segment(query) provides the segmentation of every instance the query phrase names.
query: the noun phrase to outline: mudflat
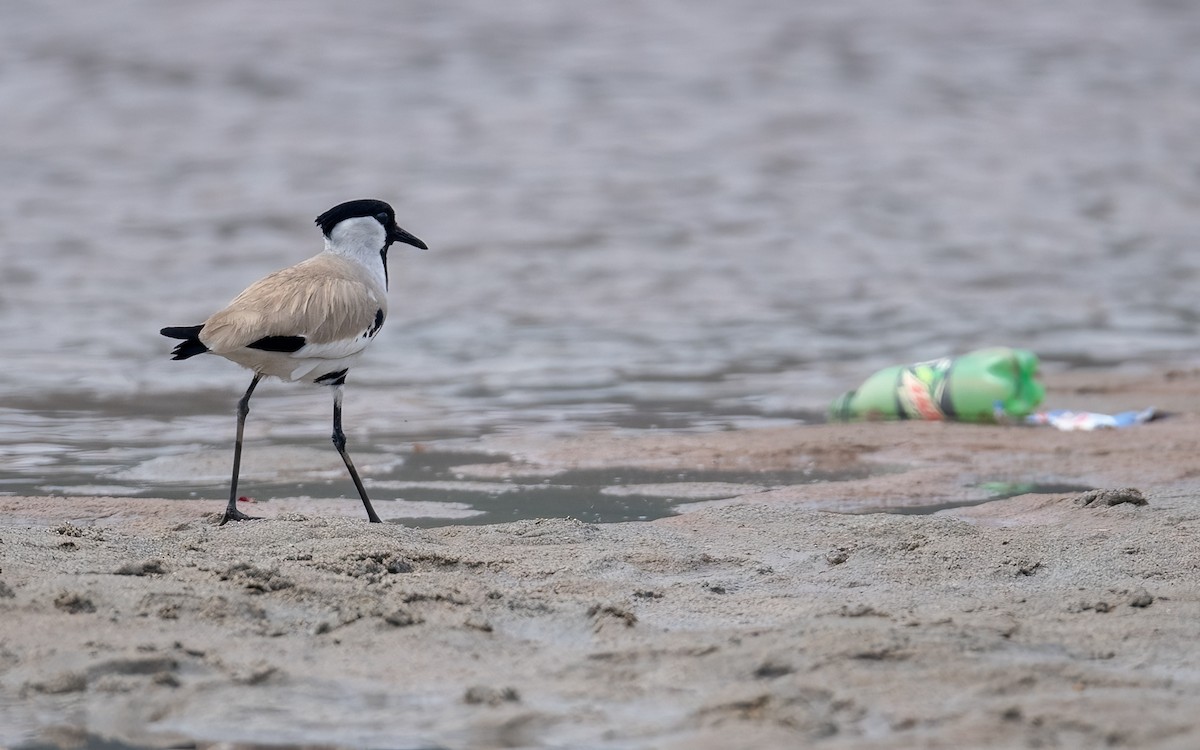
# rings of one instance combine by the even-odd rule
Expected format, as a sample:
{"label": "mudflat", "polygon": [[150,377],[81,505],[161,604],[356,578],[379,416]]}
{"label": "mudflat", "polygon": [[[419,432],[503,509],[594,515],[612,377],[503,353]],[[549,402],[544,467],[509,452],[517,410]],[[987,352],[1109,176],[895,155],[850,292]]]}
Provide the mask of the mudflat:
{"label": "mudflat", "polygon": [[[364,523],[357,500],[272,500],[254,506],[265,520],[216,527],[221,502],[69,497],[0,497],[0,744],[11,747],[242,747],[272,745],[339,747],[974,748],[1073,747],[1192,748],[1200,745],[1200,417],[1200,372],[1185,370],[1140,374],[1068,373],[1050,379],[1047,404],[1108,412],[1156,405],[1167,417],[1123,430],[1067,433],[1044,427],[916,423],[834,424],[706,433],[598,432],[556,441],[512,435],[482,440],[477,448],[507,454],[512,460],[462,467],[464,475],[482,478],[601,466],[857,471],[858,479],[753,489],[736,498],[691,504],[683,514],[647,523],[587,524],[568,518],[424,529]],[[997,484],[1034,491],[988,501]]]}

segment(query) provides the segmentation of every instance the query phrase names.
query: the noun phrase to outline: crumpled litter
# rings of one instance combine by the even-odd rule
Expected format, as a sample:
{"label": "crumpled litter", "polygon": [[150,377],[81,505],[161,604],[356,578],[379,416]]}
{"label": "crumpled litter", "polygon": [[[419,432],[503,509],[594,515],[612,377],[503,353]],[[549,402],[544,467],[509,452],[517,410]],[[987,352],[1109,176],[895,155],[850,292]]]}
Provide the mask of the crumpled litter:
{"label": "crumpled litter", "polygon": [[1111,415],[1092,412],[1067,410],[1063,409],[1039,411],[1025,417],[1026,424],[1037,425],[1050,425],[1064,431],[1090,431],[1098,429],[1121,428],[1148,422],[1160,416],[1158,411],[1154,406],[1138,411],[1126,411]]}

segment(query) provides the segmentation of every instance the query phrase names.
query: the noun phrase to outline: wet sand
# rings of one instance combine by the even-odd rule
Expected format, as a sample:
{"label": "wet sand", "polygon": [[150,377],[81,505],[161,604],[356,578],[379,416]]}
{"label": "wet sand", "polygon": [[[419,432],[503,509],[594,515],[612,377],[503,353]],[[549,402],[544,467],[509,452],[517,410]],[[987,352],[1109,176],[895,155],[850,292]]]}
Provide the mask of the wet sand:
{"label": "wet sand", "polygon": [[[10,747],[81,747],[108,737],[108,747],[212,746],[737,748],[1044,747],[1193,748],[1200,744],[1200,497],[1197,471],[1200,371],[1142,375],[1070,374],[1051,379],[1048,403],[1106,411],[1157,405],[1169,418],[1121,431],[1064,434],[1053,429],[916,423],[808,426],[696,434],[599,432],[553,443],[514,436],[486,440],[475,448],[511,454],[513,461],[462,469],[478,477],[593,466],[704,467],[749,470],[879,468],[864,479],[792,486],[694,506],[689,513],[653,522],[591,525],[566,518],[429,529],[363,523],[356,501],[274,501],[256,506],[269,520],[217,528],[212,501],[37,497],[0,499],[0,744]],[[830,512],[968,501],[984,481],[1075,485],[1111,491],[1027,494],[932,514]]]}

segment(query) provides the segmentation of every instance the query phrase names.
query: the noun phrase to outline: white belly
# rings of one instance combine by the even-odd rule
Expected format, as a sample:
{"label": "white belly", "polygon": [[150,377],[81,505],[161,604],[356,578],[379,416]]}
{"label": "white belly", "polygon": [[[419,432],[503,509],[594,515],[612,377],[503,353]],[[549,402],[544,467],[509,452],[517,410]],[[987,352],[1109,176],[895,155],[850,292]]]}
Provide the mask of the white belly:
{"label": "white belly", "polygon": [[366,345],[371,340],[367,339],[355,350],[342,353],[335,350],[322,352],[315,354],[305,351],[316,347],[306,346],[293,353],[274,352],[245,348],[223,355],[228,359],[242,366],[264,375],[278,378],[285,381],[299,381],[312,382],[328,374],[349,369],[358,362]]}

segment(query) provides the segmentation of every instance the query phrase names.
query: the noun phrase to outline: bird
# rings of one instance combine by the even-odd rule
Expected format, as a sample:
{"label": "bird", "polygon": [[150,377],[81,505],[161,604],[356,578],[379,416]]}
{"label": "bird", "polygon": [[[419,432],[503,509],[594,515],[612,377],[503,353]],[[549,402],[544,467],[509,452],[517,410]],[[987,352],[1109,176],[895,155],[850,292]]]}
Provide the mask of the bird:
{"label": "bird", "polygon": [[319,215],[314,221],[324,235],[324,250],[309,259],[270,274],[246,288],[227,305],[199,325],[163,327],[160,334],[179,342],[172,351],[172,360],[185,360],[204,353],[218,355],[254,372],[250,384],[237,404],[237,422],[229,500],[220,522],[257,520],[236,508],[244,429],[251,396],[262,379],[270,376],[288,382],[305,382],[331,388],[333,397],[333,441],[360,496],[370,523],[380,523],[348,451],[342,425],[342,395],[347,375],[380,330],[387,317],[388,249],[397,242],[428,250],[426,243],[397,225],[393,207],[381,200],[361,199],[341,203]]}

